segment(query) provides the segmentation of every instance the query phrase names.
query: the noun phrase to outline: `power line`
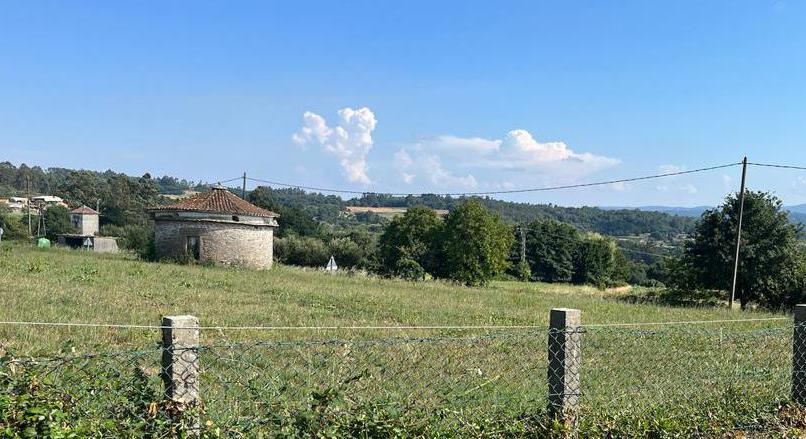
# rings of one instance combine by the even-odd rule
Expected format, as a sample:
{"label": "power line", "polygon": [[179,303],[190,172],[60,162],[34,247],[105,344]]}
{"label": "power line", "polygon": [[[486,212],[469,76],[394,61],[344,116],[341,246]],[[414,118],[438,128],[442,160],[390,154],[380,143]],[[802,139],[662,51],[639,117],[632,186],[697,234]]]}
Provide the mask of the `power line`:
{"label": "power line", "polygon": [[248,178],[249,180],[266,184],[313,191],[324,192],[362,195],[367,194],[371,194],[393,196],[416,196],[431,195],[454,196],[475,196],[507,194],[550,191],[607,185],[640,181],[697,173],[731,167],[740,165],[741,162],[726,164],[689,170],[657,174],[628,178],[595,182],[534,188],[517,189],[493,191],[461,192],[435,193],[414,193],[374,192],[317,187],[300,185],[255,178]]}
{"label": "power line", "polygon": [[806,170],[806,167],[802,166],[788,165],[777,164],[759,163],[748,162],[748,165],[763,167],[777,168],[788,169],[802,170]]}

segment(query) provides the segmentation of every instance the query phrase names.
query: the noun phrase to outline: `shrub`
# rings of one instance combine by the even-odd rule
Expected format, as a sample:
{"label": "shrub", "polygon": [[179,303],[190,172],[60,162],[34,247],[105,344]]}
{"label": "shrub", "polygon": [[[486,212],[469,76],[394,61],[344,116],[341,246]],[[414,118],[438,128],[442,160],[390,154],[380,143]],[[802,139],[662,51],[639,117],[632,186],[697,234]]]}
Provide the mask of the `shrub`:
{"label": "shrub", "polygon": [[17,214],[14,214],[6,210],[0,210],[0,227],[4,228],[4,233],[2,237],[3,240],[26,240],[28,237],[27,226],[23,221],[24,217]]}
{"label": "shrub", "polygon": [[101,227],[100,232],[100,236],[110,236],[118,238],[117,243],[121,248],[134,251],[142,258],[148,260],[153,260],[155,257],[155,251],[153,235],[153,227],[151,224],[119,226],[108,224]]}
{"label": "shrub", "polygon": [[403,279],[411,281],[420,281],[425,279],[426,272],[421,265],[411,258],[403,258],[398,260],[395,269],[396,275]]}
{"label": "shrub", "polygon": [[283,238],[274,238],[274,255],[278,261],[285,264],[314,267],[322,267],[326,265],[330,257],[330,252],[324,242],[317,238],[309,237],[302,237],[293,235]]}

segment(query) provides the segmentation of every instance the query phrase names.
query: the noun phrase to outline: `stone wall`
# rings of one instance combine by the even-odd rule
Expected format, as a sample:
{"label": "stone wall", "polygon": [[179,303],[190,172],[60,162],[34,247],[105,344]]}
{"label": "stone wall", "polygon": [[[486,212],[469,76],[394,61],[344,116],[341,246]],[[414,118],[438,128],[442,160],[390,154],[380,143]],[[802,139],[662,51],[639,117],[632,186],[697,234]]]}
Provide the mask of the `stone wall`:
{"label": "stone wall", "polygon": [[76,233],[82,235],[96,235],[99,230],[99,215],[91,215],[71,214],[71,221],[76,229]]}
{"label": "stone wall", "polygon": [[94,237],[92,250],[95,252],[104,253],[117,253],[119,250],[117,243],[116,238],[112,237]]}
{"label": "stone wall", "polygon": [[200,240],[200,261],[212,261],[218,263],[230,265],[239,265],[259,269],[269,268],[272,264],[273,254],[273,227],[249,225],[227,222],[167,220],[156,219],[155,224],[155,247],[158,258],[181,258],[186,257],[186,236],[198,236]]}

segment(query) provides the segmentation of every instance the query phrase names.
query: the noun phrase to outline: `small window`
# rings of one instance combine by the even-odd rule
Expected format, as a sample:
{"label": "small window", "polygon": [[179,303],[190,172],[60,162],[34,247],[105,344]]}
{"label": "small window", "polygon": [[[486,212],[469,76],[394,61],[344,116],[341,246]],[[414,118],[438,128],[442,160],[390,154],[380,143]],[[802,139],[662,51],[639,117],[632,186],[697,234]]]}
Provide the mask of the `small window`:
{"label": "small window", "polygon": [[237,222],[239,221],[239,217],[237,215],[233,215],[232,218],[232,220]]}
{"label": "small window", "polygon": [[200,238],[197,236],[186,236],[186,253],[194,259],[192,260],[199,261],[200,259]]}

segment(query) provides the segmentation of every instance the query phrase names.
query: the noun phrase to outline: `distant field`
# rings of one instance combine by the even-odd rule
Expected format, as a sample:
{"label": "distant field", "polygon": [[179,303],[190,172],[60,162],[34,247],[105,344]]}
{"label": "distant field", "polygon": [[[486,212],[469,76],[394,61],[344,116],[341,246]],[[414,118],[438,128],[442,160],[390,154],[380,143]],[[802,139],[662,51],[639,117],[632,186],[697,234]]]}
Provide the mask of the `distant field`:
{"label": "distant field", "polygon": [[[375,207],[353,206],[349,206],[345,209],[349,212],[354,214],[357,213],[371,212],[388,218],[404,214],[407,210],[407,208],[388,207]],[[435,211],[437,215],[444,216],[448,214],[448,210],[436,209]]]}

